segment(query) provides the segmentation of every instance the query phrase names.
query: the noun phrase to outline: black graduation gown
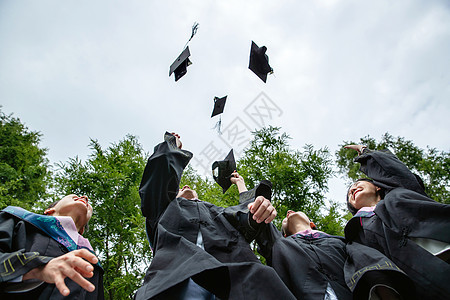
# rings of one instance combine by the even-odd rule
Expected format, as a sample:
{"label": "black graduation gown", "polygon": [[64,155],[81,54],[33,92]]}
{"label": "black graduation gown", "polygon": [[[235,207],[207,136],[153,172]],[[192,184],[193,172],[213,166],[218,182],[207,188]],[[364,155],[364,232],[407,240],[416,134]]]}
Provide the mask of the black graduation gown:
{"label": "black graduation gown", "polygon": [[397,282],[401,280],[409,282],[405,274],[383,255],[374,249],[355,243],[346,245],[344,237],[328,235],[322,233],[304,236],[294,235],[284,238],[276,227],[272,224],[268,224],[261,232],[256,239],[259,246],[258,251],[266,258],[268,265],[272,266],[287,286],[298,299],[305,299],[324,300],[328,283],[332,288],[339,299],[368,299],[370,289],[377,284],[384,284],[400,291],[406,299],[412,299],[411,294],[404,289],[400,288]]}
{"label": "black graduation gown", "polygon": [[53,258],[60,256],[69,252],[69,250],[61,244],[57,242],[32,224],[8,213],[2,211],[0,214],[0,300],[13,299],[17,300],[24,299],[28,300],[37,299],[104,299],[103,282],[103,269],[97,265],[94,265],[94,276],[86,279],[96,287],[95,292],[89,293],[69,278],[65,278],[65,282],[70,291],[70,295],[66,297],[62,296],[54,284],[44,283],[28,292],[20,293],[6,293],[5,291],[12,288],[15,284],[8,281],[25,274],[32,269],[44,265]]}
{"label": "black graduation gown", "polygon": [[[165,141],[155,147],[154,153],[149,159],[145,169],[140,188],[142,211],[146,219],[146,226],[148,237],[153,249],[153,259],[145,277],[143,286],[137,291],[135,299],[164,299],[177,294],[177,287],[189,278],[221,299],[295,299],[273,269],[260,263],[245,239],[250,237],[239,232],[246,229],[244,225],[237,230],[232,224],[239,227],[240,220],[249,221],[242,216],[248,216],[247,203],[227,208],[219,207],[207,202],[176,198],[182,172],[192,156],[190,152],[178,149],[173,136],[166,132]],[[196,245],[197,236],[200,229],[203,239],[204,250]]]}
{"label": "black graduation gown", "polygon": [[442,204],[434,201],[427,196],[413,173],[394,155],[388,151],[373,151],[365,149],[362,155],[358,156],[354,161],[361,163],[361,171],[374,180],[375,184],[385,189],[385,197],[377,205],[373,215],[354,217],[348,222],[345,228],[345,235],[348,240],[355,241],[377,249],[388,257],[414,281],[420,299],[448,299],[450,295],[450,285],[448,281],[450,277],[450,265],[446,262],[430,253],[415,243],[409,238],[427,238],[450,244],[450,205]]}

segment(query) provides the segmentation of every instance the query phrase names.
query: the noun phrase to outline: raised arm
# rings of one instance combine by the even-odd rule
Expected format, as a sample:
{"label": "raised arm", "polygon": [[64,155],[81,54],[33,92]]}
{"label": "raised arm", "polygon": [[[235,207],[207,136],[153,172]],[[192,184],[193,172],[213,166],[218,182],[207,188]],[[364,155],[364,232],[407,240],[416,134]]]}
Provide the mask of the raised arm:
{"label": "raised arm", "polygon": [[375,150],[371,150],[361,145],[348,145],[344,148],[356,150],[359,155],[355,158],[355,162],[361,163],[360,170],[369,177],[379,186],[384,188],[388,191],[394,188],[401,187],[426,195],[423,188],[414,174],[392,153],[388,150],[383,150],[379,151]]}
{"label": "raised arm", "polygon": [[177,134],[165,132],[164,142],[159,144],[154,148],[154,152],[148,160],[141,182],[139,192],[141,199],[141,209],[143,214],[147,219],[147,225],[150,225],[153,229],[160,217],[167,207],[170,202],[176,197],[179,187],[179,185],[183,171],[192,157],[192,153],[182,149],[180,138]]}
{"label": "raised arm", "polygon": [[237,173],[237,171],[234,171],[231,175],[230,182],[231,180],[231,183],[236,185],[240,194],[247,191],[247,188],[245,184],[244,178]]}

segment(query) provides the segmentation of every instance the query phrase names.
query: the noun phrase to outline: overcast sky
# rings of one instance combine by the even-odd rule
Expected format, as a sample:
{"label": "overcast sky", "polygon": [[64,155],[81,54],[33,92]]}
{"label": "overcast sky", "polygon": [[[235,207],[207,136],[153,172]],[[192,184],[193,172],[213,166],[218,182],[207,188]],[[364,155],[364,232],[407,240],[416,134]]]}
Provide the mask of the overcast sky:
{"label": "overcast sky", "polygon": [[[362,1],[358,0],[236,1],[85,1],[30,1],[0,0],[0,104],[6,114],[13,113],[32,130],[43,133],[42,146],[49,148],[49,159],[53,163],[77,156],[84,160],[91,151],[88,147],[90,138],[96,139],[105,147],[124,138],[128,134],[136,135],[146,151],[151,152],[154,145],[160,142],[165,131],[176,131],[181,135],[185,148],[195,153],[193,164],[201,173],[210,168],[212,156],[225,156],[231,147],[239,154],[250,138],[249,132],[267,125],[279,126],[292,137],[291,146],[299,149],[308,143],[318,148],[327,146],[333,153],[344,140],[357,140],[367,134],[379,140],[384,132],[411,140],[424,149],[427,145],[446,151],[450,151],[450,2],[446,0],[386,0]],[[266,85],[248,69],[251,40],[260,46],[265,45],[274,74],[269,76]],[[191,33],[194,21],[201,25],[189,45],[192,63],[186,75],[177,82],[168,75],[170,65],[181,52]],[[210,119],[214,96],[228,98],[222,118],[222,136],[213,130],[217,118]],[[332,181],[330,197],[344,201],[345,189],[340,181]]]}

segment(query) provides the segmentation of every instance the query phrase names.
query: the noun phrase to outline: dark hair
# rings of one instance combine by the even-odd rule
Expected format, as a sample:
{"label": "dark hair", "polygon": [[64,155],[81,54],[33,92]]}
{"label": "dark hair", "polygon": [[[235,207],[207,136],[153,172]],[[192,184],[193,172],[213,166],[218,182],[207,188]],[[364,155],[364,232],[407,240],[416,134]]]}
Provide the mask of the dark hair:
{"label": "dark hair", "polygon": [[[49,209],[55,207],[60,201],[61,200],[56,200],[58,201],[55,201],[48,205],[46,209],[45,210]],[[82,233],[86,233],[87,232],[89,228],[89,224],[87,222],[86,225],[84,227],[84,232]],[[44,215],[45,213],[45,212],[44,210]]]}
{"label": "dark hair", "polygon": [[372,179],[366,178],[360,178],[358,179],[350,185],[347,191],[346,200],[348,210],[354,215],[356,214],[358,210],[349,202],[349,193],[351,186],[357,182],[362,181],[366,181],[371,183],[376,186],[380,188],[380,190],[376,191],[376,195],[380,196],[380,199],[384,199],[385,193],[384,189],[376,185]]}
{"label": "dark hair", "polygon": [[58,201],[55,201],[48,205],[46,209],[45,210],[52,208],[57,205],[58,202],[59,204],[60,200],[56,200]]}

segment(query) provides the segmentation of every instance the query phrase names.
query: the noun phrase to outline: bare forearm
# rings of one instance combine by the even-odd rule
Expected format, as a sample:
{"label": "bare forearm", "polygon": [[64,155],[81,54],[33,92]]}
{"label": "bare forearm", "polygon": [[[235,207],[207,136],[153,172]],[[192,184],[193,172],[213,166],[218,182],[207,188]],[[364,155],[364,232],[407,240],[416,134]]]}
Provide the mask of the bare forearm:
{"label": "bare forearm", "polygon": [[236,185],[238,189],[239,193],[246,192],[247,190],[245,183],[243,181],[239,181],[235,183],[237,184]]}

